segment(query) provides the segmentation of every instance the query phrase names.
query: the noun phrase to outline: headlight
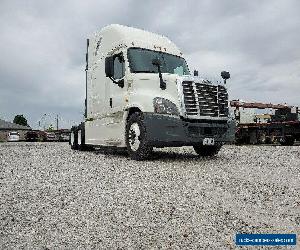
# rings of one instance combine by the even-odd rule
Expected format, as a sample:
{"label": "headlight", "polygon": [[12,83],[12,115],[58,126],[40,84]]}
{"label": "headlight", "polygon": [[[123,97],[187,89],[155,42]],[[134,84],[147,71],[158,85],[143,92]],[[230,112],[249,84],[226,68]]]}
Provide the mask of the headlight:
{"label": "headlight", "polygon": [[178,116],[179,114],[178,110],[175,104],[172,102],[166,99],[159,97],[157,97],[153,99],[154,112],[157,113],[163,114],[176,115]]}

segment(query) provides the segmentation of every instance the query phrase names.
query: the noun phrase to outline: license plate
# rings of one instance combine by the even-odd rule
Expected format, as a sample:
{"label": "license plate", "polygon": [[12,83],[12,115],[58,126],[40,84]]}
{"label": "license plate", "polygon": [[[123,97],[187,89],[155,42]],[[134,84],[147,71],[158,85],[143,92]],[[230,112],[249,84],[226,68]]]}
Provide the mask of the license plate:
{"label": "license plate", "polygon": [[203,145],[214,145],[215,143],[214,142],[214,138],[204,138],[203,141]]}

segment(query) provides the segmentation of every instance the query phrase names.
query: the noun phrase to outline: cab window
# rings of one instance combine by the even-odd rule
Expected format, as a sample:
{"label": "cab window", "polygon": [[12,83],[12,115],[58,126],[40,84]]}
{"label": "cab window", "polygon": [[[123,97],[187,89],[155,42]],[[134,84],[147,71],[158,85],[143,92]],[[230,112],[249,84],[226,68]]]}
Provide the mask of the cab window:
{"label": "cab window", "polygon": [[115,55],[114,58],[114,77],[112,78],[116,79],[120,79],[124,77],[125,75],[125,63],[124,58],[122,53]]}

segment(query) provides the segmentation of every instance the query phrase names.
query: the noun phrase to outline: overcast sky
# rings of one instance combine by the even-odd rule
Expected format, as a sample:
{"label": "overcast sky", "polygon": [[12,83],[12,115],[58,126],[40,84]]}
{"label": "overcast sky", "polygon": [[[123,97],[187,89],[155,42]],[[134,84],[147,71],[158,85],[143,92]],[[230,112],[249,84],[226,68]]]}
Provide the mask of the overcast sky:
{"label": "overcast sky", "polygon": [[59,114],[61,126],[67,127],[72,123],[80,120],[84,109],[85,79],[84,71],[86,38],[90,34],[108,24],[115,23],[141,28],[167,36],[180,47],[186,57],[191,70],[198,69],[200,76],[211,79],[218,79],[222,70],[230,71],[232,78],[227,82],[232,99],[300,105],[300,1],[279,0],[265,1],[204,0],[194,1],[135,1],[63,0],[59,1],[19,0],[0,0],[0,118],[10,120],[17,114],[24,114],[32,127],[36,127],[43,114],[47,114],[45,120],[52,121],[57,113]]}

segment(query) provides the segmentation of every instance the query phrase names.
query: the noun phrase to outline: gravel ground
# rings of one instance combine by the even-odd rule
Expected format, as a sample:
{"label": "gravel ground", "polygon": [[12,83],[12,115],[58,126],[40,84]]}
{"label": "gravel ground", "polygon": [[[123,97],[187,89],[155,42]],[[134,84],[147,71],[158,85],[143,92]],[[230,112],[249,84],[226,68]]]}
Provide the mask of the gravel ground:
{"label": "gravel ground", "polygon": [[12,248],[49,249],[65,248],[130,249],[235,249],[235,233],[298,233],[298,250],[299,248],[300,216],[300,147],[262,146],[224,146],[217,157],[209,159],[197,158],[191,147],[156,150],[151,161],[137,162],[128,159],[124,153],[105,150],[86,152],[71,151],[67,143],[0,143],[0,242],[3,249]]}

